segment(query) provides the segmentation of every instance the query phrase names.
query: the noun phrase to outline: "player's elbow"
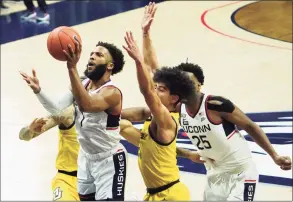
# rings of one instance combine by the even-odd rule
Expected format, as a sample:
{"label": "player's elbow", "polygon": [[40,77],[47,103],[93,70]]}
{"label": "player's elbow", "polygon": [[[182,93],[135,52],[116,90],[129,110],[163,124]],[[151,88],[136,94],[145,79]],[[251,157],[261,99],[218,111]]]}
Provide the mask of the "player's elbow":
{"label": "player's elbow", "polygon": [[119,126],[120,124],[120,132],[123,133],[126,128],[131,127],[132,127],[132,124],[129,120],[121,119]]}

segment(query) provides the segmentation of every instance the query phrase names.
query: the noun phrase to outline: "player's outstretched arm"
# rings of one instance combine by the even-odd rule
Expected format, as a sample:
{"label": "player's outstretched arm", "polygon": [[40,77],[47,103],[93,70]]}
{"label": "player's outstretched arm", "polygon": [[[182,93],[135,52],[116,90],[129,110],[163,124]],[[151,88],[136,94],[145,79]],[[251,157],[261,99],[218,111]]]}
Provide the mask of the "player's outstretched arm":
{"label": "player's outstretched arm", "polygon": [[[176,126],[175,122],[172,118],[168,110],[161,102],[155,91],[154,85],[149,73],[148,69],[145,64],[142,56],[139,50],[135,41],[134,40],[131,31],[129,34],[127,31],[125,39],[127,46],[122,47],[128,52],[129,56],[135,60],[137,72],[137,76],[140,90],[143,95],[148,106],[159,128],[168,131],[172,131],[173,134]],[[160,133],[160,137],[161,141],[165,142],[169,142],[170,138],[174,138],[167,132],[163,132],[165,133]]]}
{"label": "player's outstretched arm", "polygon": [[139,145],[141,134],[140,130],[134,127],[130,121],[123,119],[120,122],[120,135],[124,137],[127,141],[138,147],[139,147]]}
{"label": "player's outstretched arm", "polygon": [[269,154],[276,164],[280,166],[281,169],[286,170],[291,170],[291,161],[290,157],[278,155],[271,144],[267,136],[261,128],[255,123],[236,106],[229,100],[222,97],[216,96],[208,101],[208,108],[219,112],[222,119],[228,120],[230,122],[243,129],[253,138],[255,142]]}
{"label": "player's outstretched arm", "polygon": [[177,147],[176,149],[177,155],[177,156],[190,159],[191,160],[194,162],[199,163],[205,163],[205,161],[201,160],[200,157],[201,157],[198,152],[194,151],[192,151],[185,149]]}
{"label": "player's outstretched arm", "polygon": [[125,119],[132,122],[137,122],[144,121],[151,116],[151,112],[150,112],[149,108],[145,107],[134,107],[130,108],[126,108],[122,110],[121,117],[123,119]]}
{"label": "player's outstretched arm", "polygon": [[142,30],[143,34],[143,50],[144,62],[146,63],[147,67],[150,67],[151,77],[155,71],[159,68],[159,65],[157,57],[154,46],[153,45],[150,34],[150,28],[154,19],[154,18],[157,8],[154,2],[150,2],[145,8],[145,10],[141,25]]}
{"label": "player's outstretched arm", "polygon": [[19,138],[22,140],[28,141],[32,139],[37,137],[57,125],[61,125],[62,124],[66,127],[67,127],[71,126],[74,122],[74,107],[70,106],[57,115],[51,115],[46,117],[38,118],[34,119],[28,126],[22,128],[19,133]]}
{"label": "player's outstretched arm", "polygon": [[71,91],[69,90],[63,94],[64,95],[58,97],[57,99],[53,97],[48,96],[41,88],[39,82],[39,81],[36,75],[36,72],[33,68],[32,72],[32,76],[30,76],[24,72],[20,71],[20,73],[23,78],[27,83],[28,85],[33,91],[36,95],[39,101],[48,112],[52,114],[58,114],[62,112],[62,110],[69,106],[73,103],[73,95]]}

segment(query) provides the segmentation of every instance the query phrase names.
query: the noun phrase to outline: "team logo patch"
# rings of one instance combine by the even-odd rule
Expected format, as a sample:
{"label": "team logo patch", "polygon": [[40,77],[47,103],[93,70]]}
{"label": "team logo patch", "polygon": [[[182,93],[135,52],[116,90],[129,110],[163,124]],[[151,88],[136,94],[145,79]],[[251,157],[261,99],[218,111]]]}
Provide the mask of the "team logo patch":
{"label": "team logo patch", "polygon": [[62,193],[63,191],[59,188],[61,187],[57,187],[53,192],[53,200],[55,201],[61,198],[62,198]]}

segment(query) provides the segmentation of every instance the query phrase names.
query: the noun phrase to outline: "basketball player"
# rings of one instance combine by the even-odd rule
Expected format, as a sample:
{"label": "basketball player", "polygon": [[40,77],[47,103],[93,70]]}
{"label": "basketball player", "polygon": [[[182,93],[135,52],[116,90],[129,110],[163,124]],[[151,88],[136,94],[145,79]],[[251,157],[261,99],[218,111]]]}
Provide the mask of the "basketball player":
{"label": "basketball player", "polygon": [[139,142],[134,143],[139,145],[138,163],[144,182],[147,188],[147,193],[143,199],[149,201],[174,200],[190,200],[190,196],[189,191],[185,185],[179,181],[179,170],[177,166],[176,151],[176,138],[178,131],[178,123],[175,115],[170,112],[175,110],[177,103],[191,94],[194,90],[194,85],[187,75],[177,69],[163,68],[155,73],[154,80],[156,83],[156,88],[152,80],[147,67],[146,67],[141,54],[133,38],[132,33],[127,32],[125,38],[127,46],[123,46],[130,56],[136,63],[137,75],[140,91],[143,95],[152,115],[151,120],[145,123],[141,133],[141,137]]}
{"label": "basketball player", "polygon": [[75,107],[71,106],[65,109],[63,113],[43,118],[34,119],[34,121],[28,126],[21,129],[19,133],[19,138],[25,141],[29,141],[37,137],[42,134],[46,131],[58,125],[59,144],[58,149],[58,154],[56,160],[56,168],[58,171],[52,182],[53,200],[56,201],[79,201],[79,198],[77,190],[77,158],[78,154],[79,146],[77,139],[77,135],[74,123],[74,108]]}
{"label": "basketball player", "polygon": [[81,52],[81,44],[75,38],[75,53],[69,44],[69,52],[63,51],[67,58],[67,67],[72,89],[67,92],[57,101],[45,94],[40,86],[34,70],[33,71],[33,76],[31,77],[24,73],[21,73],[24,79],[33,90],[41,103],[50,113],[54,114],[59,112],[74,102],[76,113],[76,127],[78,135],[78,140],[80,144],[80,149],[78,157],[78,192],[81,200],[124,200],[124,193],[126,173],[126,153],[124,148],[120,143],[119,124],[122,105],[122,94],[118,88],[111,82],[111,76],[121,71],[124,65],[124,57],[121,51],[115,45],[103,42],[99,42],[91,53],[86,67],[85,74],[88,78],[81,82],[77,71],[77,64],[79,60]]}
{"label": "basketball player", "polygon": [[[180,121],[183,128],[192,142],[200,152],[190,152],[187,150],[181,149],[177,151],[179,155],[190,158],[198,158],[199,155],[206,160],[207,176],[207,183],[204,195],[204,200],[240,200],[249,201],[253,200],[256,185],[259,177],[248,146],[246,141],[237,128],[238,127],[244,129],[254,139],[256,143],[266,151],[277,165],[284,170],[291,170],[291,157],[279,156],[270,143],[266,135],[260,127],[251,120],[235,105],[228,99],[220,96],[206,95],[199,90],[204,81],[204,76],[202,70],[199,66],[188,63],[182,63],[175,68],[188,73],[189,77],[195,82],[195,90],[193,96],[189,97],[186,103],[182,103],[178,106],[177,110],[181,112]],[[154,49],[151,42],[149,32],[149,27],[143,27],[144,41],[144,53],[145,62],[151,66],[153,73],[159,67]],[[145,14],[151,25],[156,9],[154,3],[151,3],[146,9]],[[137,114],[132,117],[139,117],[139,113],[145,110],[137,110]],[[134,109],[131,113],[135,114]]]}

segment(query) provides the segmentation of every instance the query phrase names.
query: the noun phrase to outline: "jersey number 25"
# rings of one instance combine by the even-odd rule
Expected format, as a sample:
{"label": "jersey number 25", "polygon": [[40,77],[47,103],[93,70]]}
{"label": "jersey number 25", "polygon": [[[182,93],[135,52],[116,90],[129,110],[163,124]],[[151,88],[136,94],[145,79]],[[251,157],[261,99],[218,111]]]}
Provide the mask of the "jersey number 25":
{"label": "jersey number 25", "polygon": [[212,148],[209,141],[205,139],[208,137],[204,135],[200,135],[199,137],[197,136],[192,136],[192,139],[196,139],[197,141],[196,146],[197,146],[199,150],[207,149],[211,149]]}

